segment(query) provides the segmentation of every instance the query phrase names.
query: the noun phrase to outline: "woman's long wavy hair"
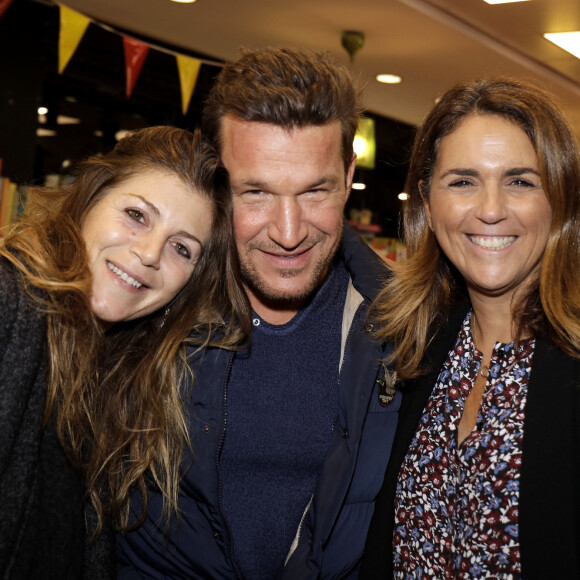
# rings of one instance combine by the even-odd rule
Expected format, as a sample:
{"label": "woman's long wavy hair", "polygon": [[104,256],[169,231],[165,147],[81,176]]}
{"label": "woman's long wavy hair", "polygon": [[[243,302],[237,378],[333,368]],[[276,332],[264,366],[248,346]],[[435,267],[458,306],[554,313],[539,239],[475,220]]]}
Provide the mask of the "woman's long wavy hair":
{"label": "woman's long wavy hair", "polygon": [[552,223],[538,278],[524,295],[518,295],[512,306],[517,341],[525,333],[531,336],[545,335],[570,356],[580,357],[580,270],[576,265],[580,264],[580,165],[577,141],[568,123],[551,95],[529,83],[518,79],[499,77],[458,84],[444,95],[427,116],[416,132],[405,190],[410,195],[405,205],[403,221],[408,260],[394,265],[395,275],[388,281],[372,309],[383,328],[377,333],[382,340],[395,342],[394,356],[400,376],[409,378],[422,374],[421,362],[428,344],[455,304],[467,291],[462,277],[442,252],[428,225],[423,196],[429,196],[431,180],[441,141],[456,129],[468,117],[474,115],[494,115],[513,122],[526,133],[536,152],[542,184],[552,210]]}
{"label": "woman's long wavy hair", "polygon": [[[153,481],[163,493],[166,518],[178,510],[179,465],[183,451],[189,442],[183,403],[187,393],[180,392],[181,375],[188,370],[184,359],[185,341],[195,341],[202,347],[210,343],[233,348],[249,334],[249,305],[238,278],[238,266],[232,227],[232,206],[228,173],[201,134],[166,126],[138,130],[120,141],[112,152],[84,160],[72,185],[58,188],[31,188],[23,217],[6,235],[0,253],[20,270],[29,292],[48,315],[49,378],[45,422],[53,422],[64,447],[73,462],[85,470],[89,495],[98,516],[97,534],[107,513],[121,530],[129,527],[129,492],[138,489],[147,505],[146,483]],[[106,332],[90,309],[91,278],[80,225],[96,203],[112,189],[135,175],[153,169],[177,176],[188,188],[212,201],[211,232],[190,279],[171,303],[168,314],[163,309],[138,320],[119,323]]]}

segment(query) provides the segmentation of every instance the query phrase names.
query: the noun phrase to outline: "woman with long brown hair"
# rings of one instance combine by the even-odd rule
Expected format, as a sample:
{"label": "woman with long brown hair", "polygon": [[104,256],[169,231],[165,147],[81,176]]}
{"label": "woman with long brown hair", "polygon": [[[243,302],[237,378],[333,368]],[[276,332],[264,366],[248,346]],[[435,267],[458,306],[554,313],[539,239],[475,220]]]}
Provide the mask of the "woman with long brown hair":
{"label": "woman with long brown hair", "polygon": [[199,134],[171,127],[142,129],[121,140],[111,153],[86,159],[71,186],[31,189],[25,212],[0,243],[0,569],[4,578],[73,578],[113,574],[114,559],[108,557],[104,545],[89,550],[83,563],[85,490],[90,501],[90,535],[97,536],[109,518],[119,530],[127,527],[129,489],[144,490],[151,480],[163,493],[167,517],[177,510],[178,467],[188,440],[182,403],[187,394],[179,391],[179,375],[188,371],[183,356],[185,342],[192,341],[202,347],[218,336],[220,346],[235,346],[248,333],[247,304],[237,279],[237,261],[232,233],[229,179],[216,154]]}
{"label": "woman with long brown hair", "polygon": [[575,136],[552,96],[525,81],[501,78],[462,83],[446,93],[427,116],[416,135],[407,182],[409,197],[403,220],[410,258],[395,267],[374,307],[382,324],[381,339],[395,343],[397,374],[405,381],[397,435],[367,540],[361,578],[578,578],[580,573],[580,491],[579,486],[580,392],[580,158]]}

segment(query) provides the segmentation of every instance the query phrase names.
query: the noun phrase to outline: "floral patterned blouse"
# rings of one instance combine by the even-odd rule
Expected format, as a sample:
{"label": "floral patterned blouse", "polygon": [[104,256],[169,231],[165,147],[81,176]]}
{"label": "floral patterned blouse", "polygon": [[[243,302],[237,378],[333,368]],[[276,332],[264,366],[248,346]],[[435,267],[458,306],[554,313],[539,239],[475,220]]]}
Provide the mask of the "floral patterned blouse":
{"label": "floral patterned blouse", "polygon": [[465,402],[475,381],[482,359],[482,353],[474,348],[471,331],[471,313],[468,313],[454,347],[444,365],[423,414],[399,475],[395,502],[394,557],[394,578],[519,578],[521,573],[518,526],[519,485],[526,396],[535,339],[520,341],[518,357],[513,343],[495,345],[480,410],[473,430],[458,446],[457,433]]}

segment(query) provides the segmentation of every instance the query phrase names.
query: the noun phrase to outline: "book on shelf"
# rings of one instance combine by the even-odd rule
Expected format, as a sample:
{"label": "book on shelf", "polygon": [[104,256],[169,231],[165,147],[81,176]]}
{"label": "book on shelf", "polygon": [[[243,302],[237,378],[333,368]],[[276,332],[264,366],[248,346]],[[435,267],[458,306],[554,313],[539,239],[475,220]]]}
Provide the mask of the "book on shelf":
{"label": "book on shelf", "polygon": [[10,191],[10,179],[7,177],[1,177],[0,180],[1,187],[0,188],[1,193],[0,204],[0,227],[3,227],[9,223],[7,218],[8,214],[8,207],[11,206]]}
{"label": "book on shelf", "polygon": [[17,183],[13,182],[7,177],[0,177],[0,228],[4,228],[12,223],[22,209],[21,189]]}

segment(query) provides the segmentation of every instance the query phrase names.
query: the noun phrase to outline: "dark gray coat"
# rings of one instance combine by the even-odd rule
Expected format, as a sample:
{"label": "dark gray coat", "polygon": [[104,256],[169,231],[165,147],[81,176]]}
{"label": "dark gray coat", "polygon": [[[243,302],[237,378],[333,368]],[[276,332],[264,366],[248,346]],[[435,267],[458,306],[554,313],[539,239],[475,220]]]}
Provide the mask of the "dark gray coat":
{"label": "dark gray coat", "polygon": [[25,291],[20,275],[6,259],[0,259],[0,577],[14,579],[64,580],[105,575],[110,555],[93,546],[89,554],[92,562],[90,571],[84,571],[85,533],[83,509],[83,490],[81,476],[70,466],[53,429],[41,429],[46,397],[47,340],[46,319],[36,304]]}

